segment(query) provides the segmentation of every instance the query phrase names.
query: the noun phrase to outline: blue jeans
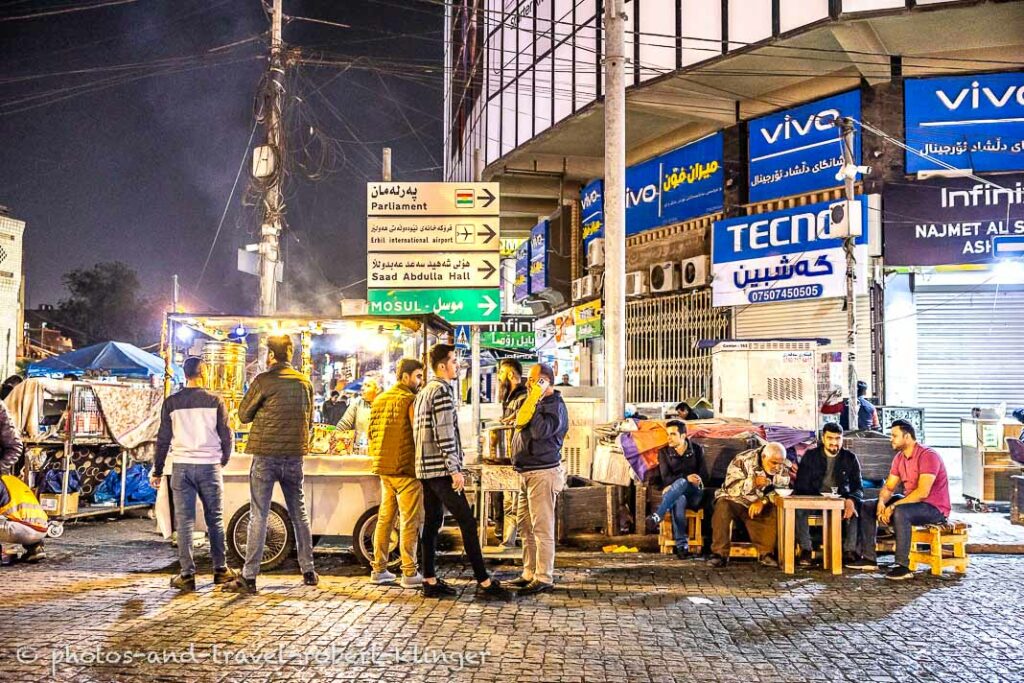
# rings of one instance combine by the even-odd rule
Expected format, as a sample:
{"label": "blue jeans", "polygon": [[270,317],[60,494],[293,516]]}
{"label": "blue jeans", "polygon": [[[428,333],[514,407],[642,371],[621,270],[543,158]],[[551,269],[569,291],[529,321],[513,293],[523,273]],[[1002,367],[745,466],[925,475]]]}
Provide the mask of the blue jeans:
{"label": "blue jeans", "polygon": [[182,576],[194,575],[196,570],[193,554],[193,536],[195,521],[197,496],[202,503],[209,538],[212,564],[215,571],[226,567],[225,546],[225,535],[223,519],[223,479],[220,464],[202,464],[174,463],[170,480],[175,503],[174,509],[178,540],[179,561]]}
{"label": "blue jeans", "polygon": [[659,518],[663,519],[671,509],[673,533],[677,548],[688,548],[688,527],[685,514],[687,509],[699,509],[703,493],[702,489],[685,479],[685,477],[677,480],[665,490],[662,500],[656,512]]}
{"label": "blue jeans", "polygon": [[[809,553],[813,549],[808,520],[813,512],[809,510],[795,510],[796,525],[795,529],[797,542],[802,551]],[[859,531],[858,518],[854,516],[847,520],[842,520],[842,550],[847,553],[857,553],[859,544],[858,539]],[[860,502],[854,499],[855,508]]]}
{"label": "blue jeans", "polygon": [[[891,521],[896,537],[896,561],[898,565],[909,568],[910,563],[909,558],[913,526],[945,522],[946,518],[938,509],[929,503],[919,502],[896,506],[893,511]],[[874,560],[876,556],[875,549],[875,541],[877,530],[877,523],[876,519],[878,499],[864,501],[861,511],[860,526],[862,549],[862,555],[865,559]],[[894,496],[890,502],[894,502],[900,498]]]}
{"label": "blue jeans", "polygon": [[303,482],[303,458],[299,456],[266,456],[254,455],[250,469],[250,518],[247,535],[246,557],[242,574],[245,579],[254,580],[258,574],[266,540],[267,522],[275,483],[280,484],[288,513],[291,519],[295,536],[300,568],[303,573],[314,571],[310,525],[304,501]]}

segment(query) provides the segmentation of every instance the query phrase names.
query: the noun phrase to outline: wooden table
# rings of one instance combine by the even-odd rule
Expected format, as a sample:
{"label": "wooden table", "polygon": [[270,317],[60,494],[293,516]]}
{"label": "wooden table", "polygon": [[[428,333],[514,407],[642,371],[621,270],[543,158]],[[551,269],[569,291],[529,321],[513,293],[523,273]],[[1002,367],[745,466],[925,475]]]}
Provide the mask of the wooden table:
{"label": "wooden table", "polygon": [[823,551],[824,569],[830,569],[834,575],[842,574],[842,518],[845,502],[842,498],[830,498],[822,496],[799,496],[776,497],[778,532],[778,557],[780,568],[787,574],[793,574],[795,570],[795,538],[796,510],[806,510],[820,512],[823,518]]}

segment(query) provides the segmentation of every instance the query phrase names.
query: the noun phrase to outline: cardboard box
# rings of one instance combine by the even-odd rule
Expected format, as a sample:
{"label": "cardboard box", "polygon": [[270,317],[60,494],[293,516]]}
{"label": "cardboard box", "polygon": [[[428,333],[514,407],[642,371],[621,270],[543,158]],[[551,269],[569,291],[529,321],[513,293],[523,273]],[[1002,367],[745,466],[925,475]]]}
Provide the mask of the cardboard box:
{"label": "cardboard box", "polygon": [[75,492],[64,495],[47,493],[41,494],[40,499],[40,505],[47,514],[53,516],[62,516],[77,513],[79,506],[79,493]]}

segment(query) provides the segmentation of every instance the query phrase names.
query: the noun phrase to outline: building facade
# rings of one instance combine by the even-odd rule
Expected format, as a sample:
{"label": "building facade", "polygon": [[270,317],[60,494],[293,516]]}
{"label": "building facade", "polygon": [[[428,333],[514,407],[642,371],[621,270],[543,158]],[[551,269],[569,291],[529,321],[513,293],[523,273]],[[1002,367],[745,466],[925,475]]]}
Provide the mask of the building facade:
{"label": "building facade", "polygon": [[[831,205],[843,199],[843,148],[836,122],[846,117],[854,125],[848,153],[871,173],[859,176],[850,218],[863,232],[857,247],[857,373],[880,403],[924,407],[926,430],[941,445],[958,445],[958,418],[991,401],[1024,406],[1024,363],[1009,345],[1024,332],[1018,264],[999,262],[992,239],[1024,234],[1017,172],[1024,171],[1024,4],[1017,2],[924,0],[636,0],[627,3],[627,272],[629,349],[626,372],[628,401],[675,401],[708,393],[710,364],[692,338],[716,333],[728,338],[815,337],[829,340],[822,350],[841,372],[848,349],[842,258],[828,218]],[[594,278],[571,293],[600,297],[603,152],[602,4],[597,0],[463,0],[448,7],[445,170],[448,180],[486,179],[502,183],[502,235],[525,238],[538,221],[569,203],[578,208],[571,257],[572,279]],[[589,358],[600,362],[600,340],[588,343]],[[567,307],[587,298],[569,295]]]}
{"label": "building facade", "polygon": [[6,377],[16,372],[16,364],[18,349],[22,342],[22,327],[24,299],[23,284],[23,235],[26,223],[0,212],[0,367],[0,375]]}

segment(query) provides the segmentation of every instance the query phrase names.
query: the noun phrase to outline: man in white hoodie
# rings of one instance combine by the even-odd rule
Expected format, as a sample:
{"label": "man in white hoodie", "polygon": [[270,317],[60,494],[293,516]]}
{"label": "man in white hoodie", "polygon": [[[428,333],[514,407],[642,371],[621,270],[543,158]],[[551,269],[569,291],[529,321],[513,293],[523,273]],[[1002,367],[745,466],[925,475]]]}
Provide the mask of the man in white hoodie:
{"label": "man in white hoodie", "polygon": [[197,497],[201,500],[209,536],[215,584],[222,584],[238,576],[226,563],[223,511],[223,486],[222,467],[228,463],[233,447],[232,433],[228,425],[226,406],[221,398],[203,388],[206,381],[206,366],[199,357],[189,357],[183,365],[187,386],[164,400],[151,483],[155,489],[159,487],[168,454],[172,459],[171,487],[175,503],[175,519],[178,535],[180,573],[171,580],[171,587],[186,592],[195,590],[195,568],[192,539],[194,528]]}

